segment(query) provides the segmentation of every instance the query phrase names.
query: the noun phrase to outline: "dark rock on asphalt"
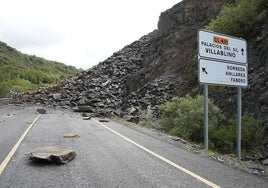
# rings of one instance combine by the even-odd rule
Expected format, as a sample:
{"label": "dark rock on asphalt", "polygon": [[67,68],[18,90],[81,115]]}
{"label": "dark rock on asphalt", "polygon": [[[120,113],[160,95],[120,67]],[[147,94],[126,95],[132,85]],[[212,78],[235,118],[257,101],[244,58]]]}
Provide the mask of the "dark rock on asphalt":
{"label": "dark rock on asphalt", "polygon": [[44,109],[37,109],[37,112],[40,114],[46,114],[46,110]]}
{"label": "dark rock on asphalt", "polygon": [[265,159],[261,161],[262,165],[268,165],[268,158]]}
{"label": "dark rock on asphalt", "polygon": [[68,134],[64,135],[64,138],[78,138],[81,137],[77,134],[73,133],[66,133]]}
{"label": "dark rock on asphalt", "polygon": [[56,147],[52,146],[47,146],[49,147],[45,147],[37,148],[32,151],[28,154],[27,153],[27,158],[35,162],[40,162],[45,161],[49,162],[54,163],[64,164],[69,162],[75,158],[76,156],[76,152],[72,150],[69,150]]}
{"label": "dark rock on asphalt", "polygon": [[102,118],[98,120],[100,121],[98,122],[109,122],[109,119],[104,118]]}
{"label": "dark rock on asphalt", "polygon": [[90,120],[92,118],[90,117],[83,117],[83,120]]}

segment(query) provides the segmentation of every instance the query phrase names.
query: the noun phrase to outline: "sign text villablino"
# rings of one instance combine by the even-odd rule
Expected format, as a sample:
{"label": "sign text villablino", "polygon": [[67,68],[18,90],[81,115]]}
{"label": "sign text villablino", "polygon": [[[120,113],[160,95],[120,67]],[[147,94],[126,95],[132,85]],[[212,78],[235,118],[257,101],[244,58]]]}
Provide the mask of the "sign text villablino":
{"label": "sign text villablino", "polygon": [[215,59],[225,61],[238,63],[243,64],[247,64],[247,57],[246,48],[247,50],[246,41],[244,40],[233,37],[221,35],[214,33],[202,30],[200,30],[199,33],[199,55],[201,58],[204,57],[210,59]]}

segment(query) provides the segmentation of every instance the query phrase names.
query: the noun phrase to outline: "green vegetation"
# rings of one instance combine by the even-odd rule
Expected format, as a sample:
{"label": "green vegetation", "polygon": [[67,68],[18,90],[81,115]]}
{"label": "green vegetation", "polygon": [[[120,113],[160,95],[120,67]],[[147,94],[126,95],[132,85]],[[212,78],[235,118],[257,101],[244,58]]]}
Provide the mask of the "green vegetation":
{"label": "green vegetation", "polygon": [[[187,96],[182,98],[176,97],[169,101],[159,106],[162,115],[158,121],[149,111],[142,113],[141,118],[140,125],[160,129],[169,134],[180,137],[194,143],[203,143],[203,119],[204,115],[203,102],[203,97],[200,96],[194,97]],[[209,101],[209,148],[220,153],[235,153],[236,149],[236,128],[237,120],[233,118],[228,118],[223,115],[218,107],[211,101]],[[249,153],[257,151],[262,139],[262,134],[261,127],[258,121],[251,117],[243,116],[242,119],[242,138],[241,142],[242,150],[242,157],[244,157],[245,153]]]}
{"label": "green vegetation", "polygon": [[268,14],[267,4],[267,0],[235,0],[234,3],[224,5],[222,10],[218,17],[209,24],[206,28],[206,29],[214,31],[223,33],[234,36],[246,38],[250,33],[253,26],[257,23],[264,20],[267,20]]}
{"label": "green vegetation", "polygon": [[[163,129],[167,132],[172,135],[178,136],[190,141],[201,143],[203,142],[203,97],[199,96],[195,98],[190,97],[189,95],[184,98],[180,98],[176,97],[172,99],[172,101],[162,104],[159,108],[162,112],[162,116],[160,120]],[[210,148],[217,151],[221,153],[230,153],[235,152],[236,140],[236,119],[231,118],[229,119],[224,117],[221,112],[219,108],[211,101],[209,101],[209,135]],[[242,117],[242,136],[241,145],[244,153],[254,151],[260,144],[262,137],[261,127],[259,123],[253,118],[246,116]]]}
{"label": "green vegetation", "polygon": [[8,97],[9,95],[8,90],[14,90],[18,92],[21,92],[36,88],[45,84],[50,84],[55,83],[77,73],[81,71],[72,66],[68,66],[62,63],[51,61],[46,60],[43,58],[37,57],[33,55],[29,55],[23,54],[13,48],[2,42],[0,42],[0,97]]}
{"label": "green vegetation", "polygon": [[[195,98],[190,97],[189,95],[184,98],[180,98],[176,97],[172,99],[172,101],[163,104],[158,107],[162,112],[162,116],[160,121],[163,126],[165,131],[172,135],[178,136],[183,138],[189,140],[196,142],[203,142],[203,119],[204,115],[203,104],[203,97],[199,96]],[[209,101],[209,133],[213,132],[218,125],[220,120],[223,118],[220,110],[213,102]]]}
{"label": "green vegetation", "polygon": [[[211,149],[213,149],[221,153],[228,153],[233,152],[234,154],[236,147],[236,130],[237,120],[232,118],[229,118],[226,123],[220,126],[211,134],[210,141],[210,145]],[[251,117],[247,116],[243,116],[242,119],[242,127],[241,140],[242,154],[248,153],[256,151],[259,146],[260,146],[262,138],[262,135],[261,126],[258,121]]]}
{"label": "green vegetation", "polygon": [[162,128],[161,127],[159,123],[157,118],[154,115],[150,109],[146,110],[145,110],[141,112],[139,117],[140,117],[139,125],[149,128],[158,129]]}

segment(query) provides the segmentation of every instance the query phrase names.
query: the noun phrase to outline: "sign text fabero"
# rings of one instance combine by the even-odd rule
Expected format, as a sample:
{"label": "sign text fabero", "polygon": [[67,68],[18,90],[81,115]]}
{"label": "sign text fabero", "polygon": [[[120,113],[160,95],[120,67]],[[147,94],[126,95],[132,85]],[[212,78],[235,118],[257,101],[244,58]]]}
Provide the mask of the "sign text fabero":
{"label": "sign text fabero", "polygon": [[205,59],[199,59],[199,82],[203,84],[207,84],[222,85],[232,86],[247,87],[248,83],[248,79],[247,66],[245,65],[241,65],[224,62],[218,62]]}

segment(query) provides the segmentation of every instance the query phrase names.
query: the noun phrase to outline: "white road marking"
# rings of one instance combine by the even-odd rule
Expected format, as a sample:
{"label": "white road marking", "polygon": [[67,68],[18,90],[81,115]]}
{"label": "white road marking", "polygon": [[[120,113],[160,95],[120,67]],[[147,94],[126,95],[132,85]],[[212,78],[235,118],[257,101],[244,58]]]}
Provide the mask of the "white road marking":
{"label": "white road marking", "polygon": [[37,121],[42,115],[43,114],[41,114],[37,116],[34,120],[29,126],[26,130],[21,136],[17,142],[13,147],[9,153],[0,165],[0,176],[4,170],[13,156],[20,145],[24,139],[27,135],[30,130]]}
{"label": "white road marking", "polygon": [[213,188],[219,188],[221,187],[217,185],[202,177],[181,166],[165,158],[150,150],[144,147],[130,139],[121,134],[114,130],[108,127],[102,123],[93,118],[92,120],[93,120],[98,124],[115,134],[127,141],[131,143],[136,146],[152,155],[165,162],[174,167],[191,176],[196,179]]}

